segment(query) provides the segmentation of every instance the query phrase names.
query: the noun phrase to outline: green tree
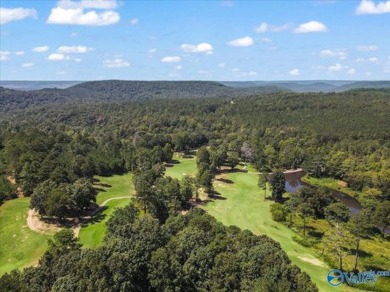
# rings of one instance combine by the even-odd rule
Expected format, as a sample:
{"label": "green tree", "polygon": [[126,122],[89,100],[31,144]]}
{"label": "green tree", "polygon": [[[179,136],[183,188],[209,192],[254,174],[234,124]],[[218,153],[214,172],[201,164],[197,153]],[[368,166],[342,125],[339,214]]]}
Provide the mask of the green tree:
{"label": "green tree", "polygon": [[349,221],[348,220],[347,228],[350,233],[355,237],[356,246],[355,247],[355,252],[354,271],[357,271],[359,253],[360,243],[360,242],[362,238],[370,236],[372,232],[372,227],[371,220],[367,211],[363,209],[357,213],[353,214]]}
{"label": "green tree", "polygon": [[267,184],[268,178],[266,173],[264,171],[263,173],[259,175],[258,184],[259,188],[261,188],[264,192],[264,200],[266,200],[266,196]]}
{"label": "green tree", "polygon": [[278,201],[282,201],[282,195],[284,194],[285,190],[285,177],[282,171],[278,169],[273,173],[270,175],[270,181],[269,179],[272,195],[273,200]]}
{"label": "green tree", "polygon": [[305,238],[306,234],[307,218],[308,218],[314,215],[314,212],[310,204],[306,203],[302,203],[298,206],[297,211],[298,213],[301,217],[303,221],[303,235]]}

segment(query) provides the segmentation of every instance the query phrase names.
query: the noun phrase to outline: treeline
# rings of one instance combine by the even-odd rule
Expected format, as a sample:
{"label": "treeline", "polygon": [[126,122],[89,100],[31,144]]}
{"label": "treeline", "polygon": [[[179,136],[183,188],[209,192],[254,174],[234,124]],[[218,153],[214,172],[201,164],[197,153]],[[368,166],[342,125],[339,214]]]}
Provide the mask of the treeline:
{"label": "treeline", "polygon": [[59,231],[49,245],[49,249],[41,259],[38,267],[28,268],[21,272],[16,270],[0,278],[0,290],[9,292],[16,291],[167,291],[309,291],[319,291],[307,275],[292,264],[279,244],[266,236],[256,236],[248,231],[242,231],[235,227],[226,227],[199,209],[194,209],[186,215],[170,216],[163,225],[158,220],[148,215],[141,215],[141,211],[129,205],[114,212],[107,223],[107,230],[103,246],[96,249],[81,249],[79,243],[74,239],[72,230]]}

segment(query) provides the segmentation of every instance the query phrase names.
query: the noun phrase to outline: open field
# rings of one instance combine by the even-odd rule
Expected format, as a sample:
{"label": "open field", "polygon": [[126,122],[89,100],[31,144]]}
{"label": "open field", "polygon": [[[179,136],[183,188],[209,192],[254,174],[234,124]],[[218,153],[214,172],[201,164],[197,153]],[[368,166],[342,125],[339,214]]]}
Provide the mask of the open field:
{"label": "open field", "polygon": [[29,229],[27,225],[27,214],[30,198],[19,198],[7,201],[0,207],[0,276],[16,268],[22,268],[36,264],[47,248],[47,240],[52,236],[35,232]]}
{"label": "open field", "polygon": [[124,175],[116,175],[109,177],[96,176],[95,179],[100,181],[95,184],[100,191],[96,199],[98,205],[104,205],[104,210],[88,223],[80,229],[79,235],[79,239],[85,248],[93,248],[98,246],[102,243],[106,229],[105,224],[116,208],[123,207],[128,204],[130,200],[129,196],[133,195],[132,174],[126,174]]}

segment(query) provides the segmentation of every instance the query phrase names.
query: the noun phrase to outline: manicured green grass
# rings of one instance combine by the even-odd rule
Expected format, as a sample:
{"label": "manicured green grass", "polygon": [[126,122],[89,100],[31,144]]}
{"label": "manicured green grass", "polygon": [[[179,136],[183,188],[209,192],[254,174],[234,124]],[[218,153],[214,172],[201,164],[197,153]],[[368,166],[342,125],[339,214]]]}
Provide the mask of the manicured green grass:
{"label": "manicured green grass", "polygon": [[196,170],[195,159],[194,157],[190,158],[184,158],[180,157],[177,153],[175,153],[173,159],[176,164],[173,164],[173,166],[167,166],[166,169],[166,176],[170,176],[174,178],[181,179],[184,175],[191,176],[195,176],[196,174]]}
{"label": "manicured green grass", "polygon": [[0,275],[17,268],[22,268],[36,264],[47,248],[47,240],[53,236],[37,233],[29,229],[27,225],[27,215],[30,198],[19,198],[7,201],[0,207]]}
{"label": "manicured green grass", "polygon": [[[273,221],[270,211],[270,201],[264,201],[264,192],[257,186],[258,176],[255,172],[249,165],[246,169],[250,172],[233,172],[225,174],[219,177],[231,181],[232,183],[224,181],[214,180],[214,189],[221,194],[222,198],[210,202],[203,207],[208,213],[227,226],[231,225],[235,225],[242,229],[247,229],[256,234],[265,234],[281,244],[282,249],[287,253],[292,262],[306,272],[317,285],[320,291],[331,291],[331,288],[326,281],[326,276],[330,268],[316,256],[314,249],[304,247],[293,240],[292,237],[298,235],[284,225],[280,223]],[[180,164],[176,164],[168,174],[172,176],[179,177],[183,172]],[[340,291],[353,291],[357,290],[344,286],[339,288]],[[186,160],[186,169],[191,167],[196,170],[195,160],[191,165]],[[269,188],[267,190],[267,197],[270,193]]]}
{"label": "manicured green grass", "polygon": [[97,202],[99,205],[108,200],[114,198],[105,204],[105,208],[101,213],[97,214],[95,218],[87,224],[81,228],[79,235],[79,239],[85,248],[94,248],[100,246],[104,238],[106,228],[105,224],[115,210],[117,208],[124,207],[130,202],[130,198],[126,198],[114,199],[118,197],[133,196],[132,174],[126,174],[124,175],[115,175],[111,177],[105,177],[95,176],[100,181],[95,185],[101,190],[97,197]]}

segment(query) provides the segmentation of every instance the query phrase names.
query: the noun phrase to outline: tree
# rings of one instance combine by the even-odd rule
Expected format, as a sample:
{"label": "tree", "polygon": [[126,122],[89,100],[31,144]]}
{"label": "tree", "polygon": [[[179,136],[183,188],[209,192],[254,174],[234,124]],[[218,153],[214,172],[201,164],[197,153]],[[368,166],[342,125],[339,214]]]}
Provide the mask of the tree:
{"label": "tree", "polygon": [[210,166],[210,154],[207,148],[208,147],[202,146],[197,152],[196,157],[196,161],[198,168],[202,167],[204,165],[208,167]]}
{"label": "tree", "polygon": [[49,240],[49,252],[53,252],[52,251],[57,249],[62,250],[69,250],[78,249],[82,246],[81,245],[78,241],[78,240],[74,235],[74,233],[72,229],[62,229],[54,235],[54,239],[53,240]]}
{"label": "tree", "polygon": [[244,159],[244,162],[247,163],[247,162],[252,160],[253,156],[253,152],[248,143],[246,142],[244,142],[241,148],[241,152]]}
{"label": "tree", "polygon": [[328,221],[331,226],[337,226],[338,224],[347,222],[349,220],[350,212],[349,208],[344,205],[343,203],[339,202],[331,204],[324,209],[325,217]]}
{"label": "tree", "polygon": [[270,185],[272,193],[272,196],[273,200],[277,201],[281,201],[282,199],[282,195],[284,194],[285,190],[285,177],[283,172],[281,171],[283,170],[276,170],[270,177]]}
{"label": "tree", "polygon": [[203,187],[204,187],[206,192],[210,192],[212,188],[212,175],[210,171],[210,170],[207,169],[200,173],[198,173],[197,179],[199,184]]}
{"label": "tree", "polygon": [[259,175],[258,184],[258,185],[264,192],[264,200],[266,200],[267,181],[268,181],[267,175],[264,171],[263,173]]}
{"label": "tree", "polygon": [[44,207],[46,215],[51,216],[57,217],[61,220],[65,218],[66,216],[70,216],[74,215],[72,206],[72,202],[69,193],[69,187],[63,184],[62,184],[50,191],[47,199],[46,199]]}
{"label": "tree", "polygon": [[239,155],[235,152],[228,152],[227,163],[231,168],[232,169],[233,169],[238,165],[240,160]]}
{"label": "tree", "polygon": [[306,203],[302,203],[298,206],[297,210],[303,220],[303,235],[305,238],[306,234],[306,219],[314,214],[314,212],[310,204]]}
{"label": "tree", "polygon": [[77,210],[77,214],[79,215],[84,209],[90,207],[92,203],[96,203],[96,198],[97,192],[95,188],[93,186],[91,181],[83,178],[78,180],[73,184],[71,198],[74,202],[74,204]]}
{"label": "tree", "polygon": [[382,202],[378,202],[376,205],[373,217],[376,224],[382,228],[382,233],[385,234],[385,231],[388,226],[390,226],[390,201],[386,201]]}
{"label": "tree", "polygon": [[347,253],[346,245],[347,247],[350,243],[350,238],[345,229],[344,223],[346,223],[349,219],[350,210],[341,202],[337,202],[329,205],[324,209],[325,216],[332,228],[323,236],[322,241],[324,246],[324,250],[327,250],[330,255],[336,254],[338,258],[339,265],[339,269],[343,271],[343,258]]}
{"label": "tree", "polygon": [[372,226],[371,221],[366,210],[362,209],[357,213],[353,214],[351,218],[348,222],[347,227],[348,231],[353,235],[354,235],[356,244],[355,253],[354,271],[358,270],[357,269],[359,253],[359,248],[360,242],[363,237],[367,237],[371,234],[372,230]]}

